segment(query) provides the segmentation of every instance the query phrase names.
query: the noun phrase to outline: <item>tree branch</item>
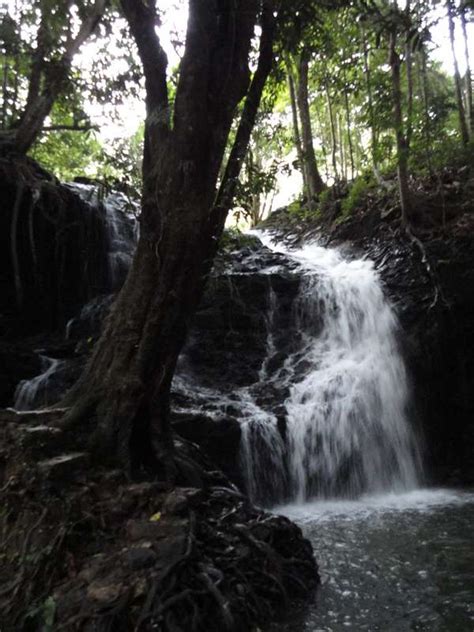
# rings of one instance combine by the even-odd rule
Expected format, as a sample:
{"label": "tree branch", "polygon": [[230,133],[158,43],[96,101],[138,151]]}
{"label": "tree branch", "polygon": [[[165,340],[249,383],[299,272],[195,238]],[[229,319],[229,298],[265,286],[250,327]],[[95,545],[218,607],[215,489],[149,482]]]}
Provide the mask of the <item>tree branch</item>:
{"label": "tree branch", "polygon": [[167,82],[167,69],[168,59],[154,28],[158,22],[156,11],[155,0],[151,0],[148,4],[144,2],[135,0],[121,0],[122,9],[138,48],[139,55],[142,63],[146,87],[147,125],[157,126],[161,135],[168,133],[170,127],[169,122],[169,106]]}
{"label": "tree branch", "polygon": [[258,63],[256,71],[252,79],[243,110],[236,135],[217,196],[211,216],[216,223],[216,234],[219,235],[223,228],[227,214],[234,198],[239,176],[246,153],[260,104],[263,91],[267,78],[271,71],[273,62],[273,43],[276,23],[275,8],[274,0],[265,0],[262,13],[262,30]]}
{"label": "tree branch", "polygon": [[76,125],[58,125],[44,126],[41,128],[41,132],[67,131],[77,131],[84,132],[92,130],[97,130],[100,128],[96,125]]}
{"label": "tree branch", "polygon": [[68,43],[63,59],[70,62],[81,47],[93,32],[97,26],[105,11],[108,0],[96,0],[92,9],[88,16],[83,21],[76,37]]}

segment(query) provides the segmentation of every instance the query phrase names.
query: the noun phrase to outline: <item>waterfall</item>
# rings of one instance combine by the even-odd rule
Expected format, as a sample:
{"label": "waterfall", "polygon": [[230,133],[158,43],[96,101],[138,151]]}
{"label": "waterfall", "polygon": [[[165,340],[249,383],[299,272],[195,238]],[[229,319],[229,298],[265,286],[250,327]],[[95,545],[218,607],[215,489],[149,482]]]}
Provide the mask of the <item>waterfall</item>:
{"label": "waterfall", "polygon": [[[341,252],[314,244],[290,251],[272,244],[267,234],[256,233],[273,252],[263,249],[257,254],[238,256],[217,294],[217,307],[212,317],[217,319],[217,330],[211,322],[208,333],[211,337],[225,325],[228,334],[215,341],[205,335],[196,359],[196,344],[184,350],[173,385],[177,401],[184,405],[178,414],[203,415],[216,421],[232,418],[240,424],[240,468],[247,492],[255,503],[272,505],[294,500],[302,502],[312,498],[355,497],[368,493],[409,490],[417,487],[422,471],[417,438],[413,426],[408,378],[399,343],[400,333],[395,312],[384,294],[381,280],[371,260],[345,258]],[[244,344],[231,346],[237,332],[232,329],[233,324],[241,328],[242,341],[249,332],[240,323],[227,317],[233,305],[249,329],[256,327]],[[228,372],[225,361],[237,368]],[[206,363],[206,344],[209,355]]]}
{"label": "waterfall", "polygon": [[[284,403],[286,414],[286,448],[290,498],[302,501],[312,497],[355,496],[365,493],[411,489],[417,486],[421,471],[421,461],[416,437],[410,421],[410,394],[406,370],[397,339],[398,327],[394,311],[384,295],[380,278],[370,260],[346,260],[337,250],[324,248],[313,244],[287,254],[300,261],[303,278],[300,293],[294,308],[295,330],[299,333],[294,350],[285,360],[283,368],[271,376],[264,364],[260,377],[289,388],[289,394]],[[278,431],[274,422],[262,429],[262,419],[249,420],[242,447],[242,460],[255,462],[262,456],[261,441],[270,449],[275,440],[268,435]],[[259,234],[266,244],[271,245],[267,236]],[[258,480],[249,484],[250,490],[258,484]],[[274,344],[274,337],[270,334],[270,346]],[[253,445],[248,445],[251,434]]]}
{"label": "waterfall", "polygon": [[118,191],[107,191],[99,185],[74,182],[65,184],[68,188],[76,193],[85,201],[99,209],[102,203],[104,211],[105,227],[108,243],[107,255],[108,259],[108,279],[111,291],[117,291],[123,283],[131,265],[139,234],[139,224],[137,217],[140,211],[139,204]]}
{"label": "waterfall", "polygon": [[119,192],[110,192],[104,200],[106,225],[109,241],[109,249],[108,253],[110,281],[113,291],[120,289],[131,265],[139,233],[139,224],[136,218],[140,209],[137,204],[133,205],[134,214],[131,211],[130,204],[125,195]]}
{"label": "waterfall", "polygon": [[29,380],[24,380],[19,383],[15,392],[13,409],[21,411],[25,411],[38,408],[48,403],[48,388],[51,380],[63,363],[59,360],[40,355],[41,363],[42,373]]}

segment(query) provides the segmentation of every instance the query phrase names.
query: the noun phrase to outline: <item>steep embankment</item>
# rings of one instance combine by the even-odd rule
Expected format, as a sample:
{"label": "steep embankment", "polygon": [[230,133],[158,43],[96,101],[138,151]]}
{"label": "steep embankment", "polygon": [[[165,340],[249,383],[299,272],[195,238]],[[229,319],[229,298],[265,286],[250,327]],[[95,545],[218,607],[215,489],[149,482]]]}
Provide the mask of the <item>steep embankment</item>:
{"label": "steep embankment", "polygon": [[472,484],[474,480],[473,452],[474,448],[474,229],[474,179],[468,168],[445,170],[437,180],[425,179],[413,184],[415,197],[411,228],[408,232],[400,226],[396,192],[393,181],[386,191],[366,186],[348,201],[352,191],[332,191],[318,210],[310,213],[295,206],[278,211],[268,219],[264,226],[285,242],[296,244],[317,238],[321,241],[368,257],[374,260],[390,298],[394,304],[404,333],[405,354],[412,376],[412,385],[417,412],[425,437],[427,460],[432,480],[452,484]]}

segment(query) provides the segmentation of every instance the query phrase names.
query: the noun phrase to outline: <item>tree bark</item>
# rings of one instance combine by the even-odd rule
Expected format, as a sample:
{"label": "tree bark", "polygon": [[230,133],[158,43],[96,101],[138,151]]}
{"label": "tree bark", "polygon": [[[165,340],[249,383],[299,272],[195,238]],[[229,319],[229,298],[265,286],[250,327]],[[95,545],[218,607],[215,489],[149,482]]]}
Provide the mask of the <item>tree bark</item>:
{"label": "tree bark", "polygon": [[391,70],[392,82],[393,108],[394,124],[396,138],[397,154],[397,168],[402,220],[403,225],[408,225],[411,208],[411,204],[408,176],[408,162],[409,150],[403,127],[401,76],[400,72],[401,62],[400,57],[396,49],[397,37],[395,30],[390,33],[389,46],[389,62]]}
{"label": "tree bark", "polygon": [[308,203],[311,207],[315,198],[324,190],[325,186],[318,169],[314,150],[308,91],[308,79],[309,59],[307,51],[304,50],[300,56],[298,67],[298,79],[297,100],[301,123],[302,154],[304,170],[305,170],[308,190]]}
{"label": "tree bark", "polygon": [[334,175],[334,179],[337,181],[339,177],[337,166],[337,143],[336,126],[332,102],[327,80],[326,81],[325,89],[330,123],[331,136],[332,150],[332,163]]}
{"label": "tree bark", "polygon": [[[413,113],[414,93],[413,70],[413,66],[412,45],[407,36],[405,46],[405,63],[406,69],[407,91],[406,123],[406,130],[405,135],[407,148],[409,151],[413,130]],[[405,12],[407,23],[410,23],[411,17],[411,0],[406,0]]]}
{"label": "tree bark", "polygon": [[469,134],[463,101],[462,90],[462,85],[458,62],[455,49],[455,35],[454,12],[453,0],[446,0],[446,6],[448,18],[450,43],[454,67],[454,73],[456,96],[457,105],[459,120],[459,125],[462,144],[466,146],[469,142]]}
{"label": "tree bark", "polygon": [[344,99],[346,122],[346,126],[348,142],[350,163],[351,171],[351,179],[353,180],[355,175],[355,171],[354,150],[352,138],[352,130],[350,113],[348,93],[347,86],[344,86]]}
{"label": "tree bark", "polygon": [[466,96],[466,111],[469,130],[471,138],[474,131],[474,110],[473,101],[472,76],[467,31],[466,8],[466,2],[461,7],[461,23],[463,35],[465,61],[466,65],[465,82],[466,90],[465,88]]}
{"label": "tree bark", "polygon": [[290,60],[286,60],[286,64],[287,68],[288,86],[292,113],[293,133],[294,142],[297,154],[297,157],[303,180],[303,190],[307,199],[309,199],[309,193],[308,186],[304,164],[303,152],[299,127],[299,121],[296,96],[295,82]]}
{"label": "tree bark", "polygon": [[[166,62],[156,34],[151,32],[153,5],[122,0],[122,7],[138,46],[147,82],[147,112],[143,195],[140,238],[131,270],[114,306],[89,364],[79,382],[64,401],[72,407],[65,423],[76,424],[95,411],[96,423],[92,444],[127,468],[137,464],[147,464],[164,477],[173,479],[185,470],[184,462],[174,453],[169,418],[170,387],[178,356],[210,270],[248,145],[266,78],[271,69],[273,29],[275,19],[273,2],[265,2],[258,67],[249,86],[248,57],[259,5],[258,0],[237,0],[235,11],[224,5],[220,10],[216,3],[191,0],[185,48],[175,102],[173,128],[167,122]],[[246,102],[218,195],[215,188],[236,106],[246,94]]]}
{"label": "tree bark", "polygon": [[379,151],[378,146],[378,137],[376,128],[372,87],[372,78],[370,65],[369,52],[366,39],[366,33],[362,26],[360,28],[363,52],[364,66],[364,72],[366,80],[367,97],[368,101],[369,116],[371,136],[371,150],[373,171],[377,182],[382,183],[382,178],[380,174],[378,155]]}
{"label": "tree bark", "polygon": [[419,83],[421,94],[421,98],[423,105],[423,117],[424,121],[423,128],[423,133],[425,144],[426,159],[429,172],[432,176],[434,172],[432,161],[432,140],[430,132],[429,97],[429,85],[427,73],[427,52],[423,47],[419,53],[419,71],[420,75],[419,79]]}

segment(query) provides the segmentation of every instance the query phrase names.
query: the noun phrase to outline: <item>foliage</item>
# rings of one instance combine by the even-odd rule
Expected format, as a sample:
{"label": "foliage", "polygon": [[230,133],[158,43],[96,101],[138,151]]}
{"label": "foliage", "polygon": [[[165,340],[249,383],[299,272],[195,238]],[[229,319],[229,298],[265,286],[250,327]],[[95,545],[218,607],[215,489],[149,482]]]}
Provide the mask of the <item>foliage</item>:
{"label": "foliage", "polygon": [[376,186],[376,184],[371,174],[365,174],[356,178],[349,186],[348,192],[341,202],[341,217],[344,219],[350,216],[354,210],[358,207],[367,195],[370,190]]}
{"label": "foliage", "polygon": [[259,240],[254,235],[242,232],[238,227],[229,227],[224,230],[219,242],[219,251],[225,254],[246,247],[254,247]]}
{"label": "foliage", "polygon": [[[393,114],[393,95],[388,56],[391,32],[396,32],[396,49],[400,58],[402,122],[407,136],[408,167],[411,173],[428,172],[439,169],[445,159],[458,159],[456,147],[460,140],[454,79],[443,72],[439,63],[432,60],[430,30],[439,18],[427,1],[418,0],[396,8],[393,3],[370,0],[339,2],[297,0],[291,3],[283,3],[277,36],[276,57],[272,73],[266,85],[261,106],[237,190],[236,203],[238,220],[257,224],[271,209],[275,193],[292,169],[302,170],[305,156],[295,156],[295,142],[287,81],[289,60],[296,71],[303,50],[309,57],[308,94],[315,156],[320,174],[327,184],[349,181],[372,169],[379,175],[396,169],[397,148]],[[136,49],[119,9],[120,3],[112,2],[92,38],[88,55],[77,59],[45,125],[78,128],[83,132],[63,130],[43,132],[30,153],[48,169],[67,179],[83,173],[109,183],[120,183],[136,195],[141,187],[141,162],[143,126],[130,138],[127,134],[101,147],[97,126],[102,117],[119,122],[121,104],[143,96],[143,80]],[[3,130],[12,129],[17,124],[27,97],[32,65],[40,45],[44,66],[53,65],[61,58],[69,29],[74,32],[92,5],[91,0],[53,3],[49,0],[18,0],[15,11],[5,14],[0,24],[0,43],[4,69],[0,123]],[[453,3],[454,19],[471,21],[472,11],[469,3]],[[180,71],[174,69],[168,77],[170,103],[173,103]],[[358,184],[350,190],[344,208],[352,207]],[[467,74],[463,84],[465,103],[469,101]],[[322,206],[320,200],[312,206],[315,213]]]}
{"label": "foliage", "polygon": [[[64,181],[72,180],[76,177],[86,174],[92,176],[96,175],[97,167],[102,155],[102,147],[97,137],[96,131],[92,127],[83,132],[71,131],[67,129],[47,132],[40,136],[31,150],[30,155],[51,172]],[[62,96],[55,104],[50,117],[51,125],[55,127],[84,124],[87,120],[78,103],[77,93],[73,92]]]}
{"label": "foliage", "polygon": [[142,163],[144,136],[144,124],[142,123],[134,134],[130,137],[116,140],[111,146],[102,150],[101,158],[97,174],[97,178],[103,181],[111,183],[120,188],[126,190],[128,194],[137,199],[140,197],[142,185]]}

